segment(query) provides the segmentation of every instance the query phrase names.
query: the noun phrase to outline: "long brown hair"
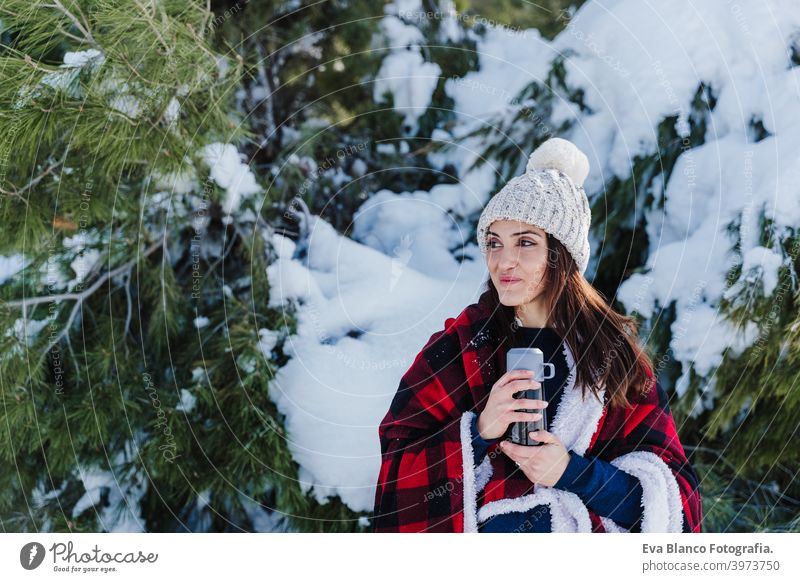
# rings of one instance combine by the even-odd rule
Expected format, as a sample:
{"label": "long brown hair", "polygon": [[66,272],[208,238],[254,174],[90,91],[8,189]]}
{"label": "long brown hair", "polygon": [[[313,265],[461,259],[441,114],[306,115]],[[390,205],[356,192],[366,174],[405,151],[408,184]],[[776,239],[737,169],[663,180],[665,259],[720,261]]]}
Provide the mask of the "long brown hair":
{"label": "long brown hair", "polygon": [[[583,398],[588,387],[599,401],[599,384],[605,385],[607,402],[613,407],[629,407],[631,399],[648,392],[656,381],[647,373],[653,369],[651,357],[639,346],[638,324],[635,318],[621,314],[612,309],[603,296],[579,272],[573,257],[557,239],[547,233],[548,256],[543,297],[548,319],[546,325],[554,330],[565,341],[576,360],[577,375],[576,382],[583,387]],[[515,321],[515,308],[500,304],[497,290],[490,277],[487,283],[492,322],[501,342],[507,342],[508,348],[524,346],[522,335]]]}

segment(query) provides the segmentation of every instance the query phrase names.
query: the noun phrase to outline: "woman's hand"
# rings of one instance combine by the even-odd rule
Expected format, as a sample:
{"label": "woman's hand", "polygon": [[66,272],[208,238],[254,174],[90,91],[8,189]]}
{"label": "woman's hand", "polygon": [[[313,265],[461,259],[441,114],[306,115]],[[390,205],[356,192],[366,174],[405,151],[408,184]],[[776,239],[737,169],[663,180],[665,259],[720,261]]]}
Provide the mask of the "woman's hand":
{"label": "woman's hand", "polygon": [[500,443],[501,450],[517,464],[531,482],[551,487],[555,485],[564,473],[570,460],[569,452],[555,435],[547,431],[542,430],[533,432],[529,434],[538,441],[545,443],[539,446],[531,446],[519,445],[505,440]]}
{"label": "woman's hand", "polygon": [[542,400],[528,399],[516,399],[512,396],[519,391],[541,387],[541,383],[531,379],[533,372],[526,370],[512,370],[500,377],[492,388],[484,410],[478,415],[477,428],[480,435],[485,441],[501,437],[506,431],[509,424],[513,422],[528,421],[534,421],[542,418],[542,414],[534,412],[516,412],[517,409],[541,409],[547,407],[547,402]]}

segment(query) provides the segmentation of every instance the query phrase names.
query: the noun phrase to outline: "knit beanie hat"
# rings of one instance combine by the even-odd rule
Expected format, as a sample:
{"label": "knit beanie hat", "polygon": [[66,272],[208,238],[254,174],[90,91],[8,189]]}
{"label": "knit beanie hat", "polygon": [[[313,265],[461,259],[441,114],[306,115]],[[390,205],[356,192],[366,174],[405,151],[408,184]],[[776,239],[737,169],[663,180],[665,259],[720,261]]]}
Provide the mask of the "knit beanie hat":
{"label": "knit beanie hat", "polygon": [[554,137],[542,143],[529,157],[525,173],[512,179],[488,202],[479,219],[477,230],[478,245],[484,257],[489,250],[486,232],[495,220],[517,220],[539,227],[559,240],[572,255],[582,275],[588,264],[590,250],[588,236],[591,219],[591,214],[587,197],[582,186],[589,171],[588,158],[576,145],[565,139]]}

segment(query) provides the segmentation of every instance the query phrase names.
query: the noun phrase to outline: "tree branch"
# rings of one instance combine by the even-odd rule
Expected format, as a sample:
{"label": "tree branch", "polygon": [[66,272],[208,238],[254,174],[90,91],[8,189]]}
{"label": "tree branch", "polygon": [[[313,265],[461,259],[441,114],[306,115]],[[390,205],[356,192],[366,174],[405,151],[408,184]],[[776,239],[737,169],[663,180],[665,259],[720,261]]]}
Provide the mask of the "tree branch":
{"label": "tree branch", "polygon": [[70,12],[62,3],[60,0],[54,0],[53,5],[46,5],[46,7],[52,7],[56,8],[64,14],[75,26],[78,30],[84,34],[84,39],[95,46],[99,46],[88,29],[88,23],[84,26],[75,15]]}
{"label": "tree branch", "polygon": [[[27,311],[27,306],[52,301],[75,299],[76,302],[71,311],[66,323],[62,329],[48,344],[37,361],[37,367],[41,365],[44,359],[55,345],[65,337],[69,338],[68,333],[78,312],[82,307],[85,300],[101,287],[103,283],[117,275],[126,271],[131,271],[139,256],[121,266],[102,275],[86,290],[77,294],[64,294],[52,296],[35,298],[29,301],[25,299],[8,303],[8,305],[21,306],[25,315]],[[148,256],[163,245],[163,241],[154,244],[144,252],[142,256]]]}
{"label": "tree branch", "polygon": [[[10,307],[20,307],[24,310],[28,306],[51,302],[60,301],[75,300],[81,303],[95,292],[106,281],[110,278],[118,275],[130,269],[138,261],[138,257],[102,275],[89,287],[85,290],[79,293],[66,293],[54,295],[30,298],[24,298],[20,300],[9,301],[5,304]],[[157,242],[150,246],[141,256],[148,256],[160,248],[164,242]]]}

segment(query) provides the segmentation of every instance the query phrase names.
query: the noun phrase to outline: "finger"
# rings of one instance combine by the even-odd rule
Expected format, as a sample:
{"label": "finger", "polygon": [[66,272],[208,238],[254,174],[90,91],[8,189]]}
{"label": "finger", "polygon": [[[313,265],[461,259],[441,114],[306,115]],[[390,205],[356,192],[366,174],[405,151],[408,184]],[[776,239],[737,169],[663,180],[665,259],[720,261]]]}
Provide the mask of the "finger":
{"label": "finger", "polygon": [[513,398],[514,394],[523,390],[528,390],[537,389],[540,384],[530,376],[519,377],[511,378],[508,382],[501,386],[499,390],[504,398]]}
{"label": "finger", "polygon": [[504,386],[513,381],[518,380],[529,380],[533,378],[535,372],[528,370],[512,370],[507,372],[503,375],[498,383],[499,386]]}
{"label": "finger", "polygon": [[541,388],[541,383],[530,377],[528,378],[518,379],[514,379],[504,385],[502,389],[504,398],[513,398],[513,395],[524,390],[533,390]]}
{"label": "finger", "polygon": [[512,370],[503,375],[495,384],[492,388],[492,392],[501,392],[506,391],[509,384],[518,381],[526,382],[532,380],[534,375],[532,371],[524,370]]}
{"label": "finger", "polygon": [[501,450],[514,460],[521,462],[525,460],[528,447],[504,440],[500,444]]}
{"label": "finger", "polygon": [[557,441],[557,437],[551,433],[545,430],[538,430],[529,433],[531,437],[535,439],[540,442],[553,443]]}
{"label": "finger", "polygon": [[543,417],[542,413],[528,412],[521,412],[511,411],[505,414],[505,419],[509,422],[523,422],[536,421],[542,419]]}
{"label": "finger", "polygon": [[543,400],[533,399],[522,398],[518,399],[513,399],[512,404],[514,409],[541,409],[546,408],[549,404],[549,402]]}

